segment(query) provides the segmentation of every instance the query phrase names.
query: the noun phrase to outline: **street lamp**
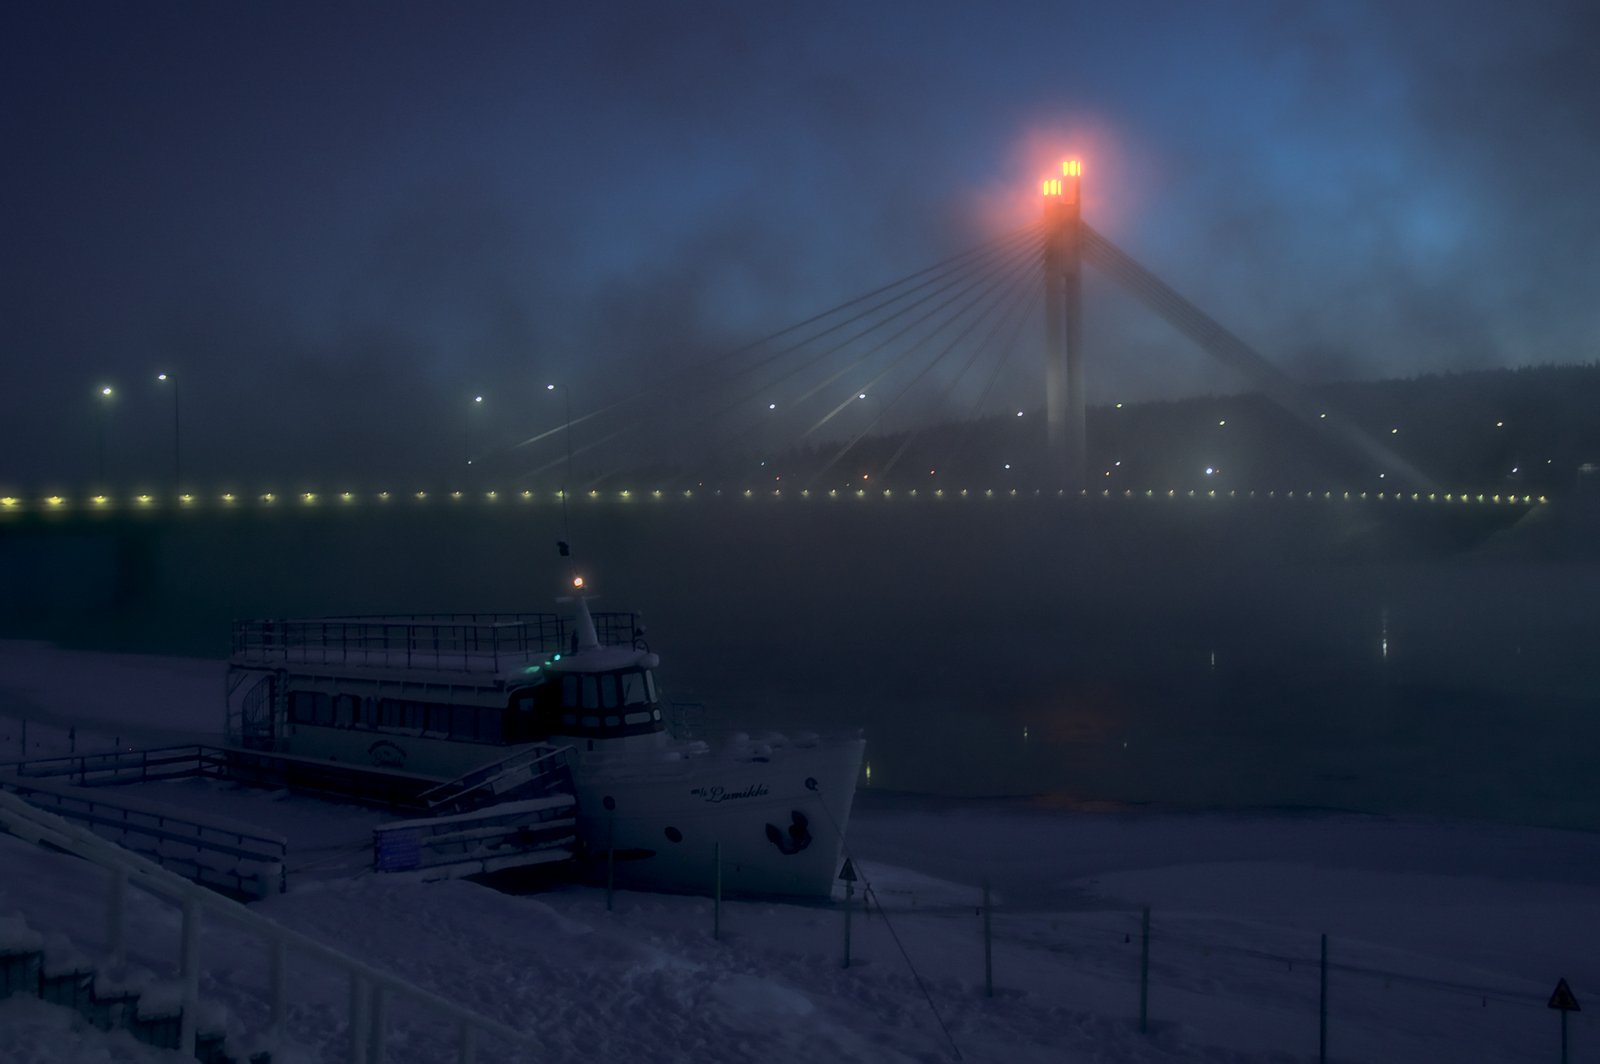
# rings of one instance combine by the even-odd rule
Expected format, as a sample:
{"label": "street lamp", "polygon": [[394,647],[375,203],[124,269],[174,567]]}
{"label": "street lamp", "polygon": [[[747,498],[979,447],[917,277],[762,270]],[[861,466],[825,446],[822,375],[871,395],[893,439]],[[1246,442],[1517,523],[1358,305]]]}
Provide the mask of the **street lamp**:
{"label": "street lamp", "polygon": [[114,398],[114,389],[108,385],[102,385],[98,391],[99,398],[96,421],[97,427],[97,482],[104,486],[106,478],[106,448],[107,426],[110,405]]}
{"label": "street lamp", "polygon": [[176,375],[168,372],[159,372],[156,377],[158,383],[170,384],[172,393],[173,409],[173,473],[174,493],[181,491],[181,429],[179,387]]}
{"label": "street lamp", "polygon": [[484,399],[483,395],[478,394],[473,397],[472,402],[466,413],[464,434],[465,446],[465,459],[468,466],[473,465],[472,432],[475,411],[481,409]]}

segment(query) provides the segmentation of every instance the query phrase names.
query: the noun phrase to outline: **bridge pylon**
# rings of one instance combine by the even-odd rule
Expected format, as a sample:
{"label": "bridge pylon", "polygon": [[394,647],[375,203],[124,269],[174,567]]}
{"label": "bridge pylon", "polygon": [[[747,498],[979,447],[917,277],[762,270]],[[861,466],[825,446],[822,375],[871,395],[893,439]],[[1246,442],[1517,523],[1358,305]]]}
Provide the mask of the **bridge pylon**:
{"label": "bridge pylon", "polygon": [[1081,165],[1076,159],[1062,163],[1062,176],[1044,179],[1043,185],[1046,358],[1046,403],[1047,447],[1055,478],[1067,489],[1076,491],[1086,487],[1086,404],[1083,381]]}

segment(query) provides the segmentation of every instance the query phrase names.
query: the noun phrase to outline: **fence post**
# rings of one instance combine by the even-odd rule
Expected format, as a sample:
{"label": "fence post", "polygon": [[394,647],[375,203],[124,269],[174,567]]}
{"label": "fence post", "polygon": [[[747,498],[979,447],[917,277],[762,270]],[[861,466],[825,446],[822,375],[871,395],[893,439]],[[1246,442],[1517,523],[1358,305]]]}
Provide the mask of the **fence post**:
{"label": "fence post", "polygon": [[844,909],[844,950],[842,967],[848,969],[851,962],[851,923],[853,904],[853,882],[847,880],[845,888],[846,894]]}
{"label": "fence post", "polygon": [[125,939],[125,905],[128,882],[127,868],[120,866],[112,870],[107,901],[107,940],[106,947],[109,967],[114,971],[120,971],[125,965],[126,956]]}
{"label": "fence post", "polygon": [[370,1002],[370,1038],[368,1048],[368,1064],[383,1064],[386,1053],[386,997],[384,988],[380,983],[372,986]]}
{"label": "fence post", "polygon": [[285,948],[282,939],[275,937],[269,940],[268,985],[271,1048],[274,1052],[280,1050],[285,1019]]}
{"label": "fence post", "polygon": [[1150,907],[1146,906],[1142,909],[1141,928],[1141,951],[1139,1029],[1141,1033],[1147,1032],[1148,998],[1149,945],[1150,937]]}
{"label": "fence post", "polygon": [[610,913],[613,909],[614,875],[614,810],[608,810],[607,817],[607,853],[606,876],[606,910]]}
{"label": "fence post", "polygon": [[714,940],[720,940],[720,913],[722,894],[722,874],[721,845],[720,841],[715,844],[714,856],[715,866],[713,925],[713,934]]}
{"label": "fence post", "polygon": [[1320,942],[1320,983],[1319,1006],[1319,1064],[1326,1064],[1327,1058],[1328,974],[1328,936],[1323,932]]}
{"label": "fence post", "polygon": [[993,998],[991,930],[991,902],[989,881],[985,880],[983,884],[982,903],[984,946],[985,991],[987,997]]}
{"label": "fence post", "polygon": [[182,984],[182,996],[179,1049],[186,1058],[194,1055],[197,1013],[199,970],[199,928],[200,916],[197,903],[192,898],[184,900],[182,910],[180,963],[180,976]]}
{"label": "fence post", "polygon": [[367,988],[363,979],[353,970],[350,976],[350,993],[348,1026],[349,1042],[348,1048],[350,1064],[369,1064],[367,1057]]}

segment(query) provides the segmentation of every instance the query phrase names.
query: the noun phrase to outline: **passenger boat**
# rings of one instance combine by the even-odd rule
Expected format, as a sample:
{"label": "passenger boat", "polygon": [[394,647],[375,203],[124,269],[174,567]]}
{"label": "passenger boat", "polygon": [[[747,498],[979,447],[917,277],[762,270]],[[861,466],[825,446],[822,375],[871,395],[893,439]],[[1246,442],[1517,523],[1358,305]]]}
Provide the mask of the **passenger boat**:
{"label": "passenger boat", "polygon": [[576,801],[576,836],[589,856],[610,855],[619,881],[648,888],[709,891],[717,877],[728,891],[778,895],[826,896],[834,884],[864,748],[860,735],[834,737],[735,734],[713,744],[669,728],[675,709],[657,687],[658,656],[649,649],[635,613],[591,613],[581,592],[569,598],[570,620],[546,613],[354,617],[236,622],[228,679],[228,736],[235,745],[290,756],[431,778],[444,795],[507,778],[526,779],[526,765],[561,766]]}

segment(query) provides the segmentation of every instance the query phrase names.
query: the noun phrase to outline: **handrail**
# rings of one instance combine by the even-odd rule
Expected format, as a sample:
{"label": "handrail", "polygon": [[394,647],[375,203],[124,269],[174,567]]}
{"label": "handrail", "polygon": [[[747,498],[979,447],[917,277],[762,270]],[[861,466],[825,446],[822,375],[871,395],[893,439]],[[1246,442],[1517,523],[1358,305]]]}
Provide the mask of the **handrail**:
{"label": "handrail", "polygon": [[[462,1023],[464,1033],[469,1027],[484,1030],[518,1046],[536,1045],[529,1035],[348,955],[235,902],[166,871],[153,862],[6,793],[0,791],[0,826],[25,841],[52,846],[118,873],[152,893],[183,905],[185,959],[198,954],[187,947],[197,933],[194,912],[203,908],[259,932],[278,947],[292,947],[347,972],[351,978],[422,1001]],[[184,1053],[193,1053],[193,1007],[197,993],[198,970],[185,969]],[[365,1000],[364,994],[352,994],[352,1033],[356,1032],[356,999]],[[470,1040],[463,1038],[462,1057],[467,1060]],[[274,1016],[282,1015],[275,1002]]]}
{"label": "handrail", "polygon": [[[559,759],[570,772],[578,748],[570,744],[561,745],[541,744],[470,771],[455,779],[448,781],[418,795],[418,799],[430,808],[451,802],[499,779],[506,774],[521,768],[530,768],[548,760]],[[530,772],[530,779],[549,776],[552,770],[545,769],[535,773]]]}
{"label": "handrail", "polygon": [[[350,664],[419,667],[465,672],[499,671],[502,665],[521,664],[534,655],[562,652],[569,645],[569,627],[553,614],[414,614],[236,621],[232,627],[232,654],[238,663]],[[592,615],[602,645],[633,646],[640,632],[637,615],[629,612],[603,612]]]}

